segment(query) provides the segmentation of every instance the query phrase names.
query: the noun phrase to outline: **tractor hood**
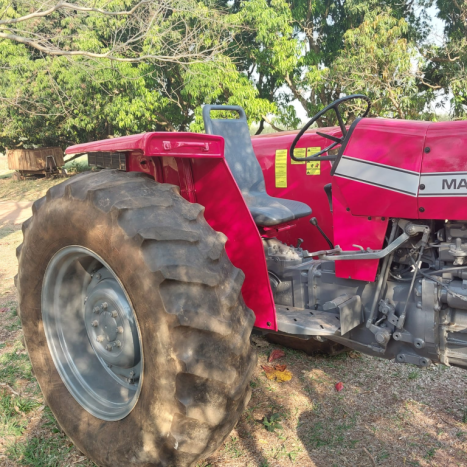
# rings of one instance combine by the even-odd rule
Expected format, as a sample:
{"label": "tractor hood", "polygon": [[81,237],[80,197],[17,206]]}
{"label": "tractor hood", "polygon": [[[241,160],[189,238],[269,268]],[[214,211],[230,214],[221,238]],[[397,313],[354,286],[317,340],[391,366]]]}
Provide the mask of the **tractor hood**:
{"label": "tractor hood", "polygon": [[379,216],[413,218],[467,218],[467,210],[459,204],[459,196],[467,196],[467,122],[425,122],[385,119],[363,118],[355,121],[350,128],[333,169],[333,196],[339,197],[353,215],[364,216]]}

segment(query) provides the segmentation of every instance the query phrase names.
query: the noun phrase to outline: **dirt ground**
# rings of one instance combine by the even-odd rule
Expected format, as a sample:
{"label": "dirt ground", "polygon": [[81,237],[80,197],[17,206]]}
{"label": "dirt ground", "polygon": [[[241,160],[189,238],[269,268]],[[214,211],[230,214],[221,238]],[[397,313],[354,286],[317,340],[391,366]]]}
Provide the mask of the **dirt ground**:
{"label": "dirt ground", "polygon": [[[269,344],[261,337],[253,336],[252,343],[259,353],[258,365],[251,384],[252,398],[237,426],[217,452],[197,467],[262,467],[315,466],[319,467],[370,466],[467,466],[467,371],[438,365],[422,370],[414,366],[379,360],[353,352],[335,357],[313,356]],[[0,225],[0,467],[31,466],[39,467],[90,466],[94,465],[78,452],[57,425],[50,410],[45,406],[24,349],[13,280],[17,270],[15,250],[22,240],[20,224],[5,219]],[[292,375],[292,380],[281,383],[268,380],[262,368],[272,350],[278,348],[284,350],[286,355],[278,363],[286,364]],[[7,177],[3,179],[0,171],[0,201],[7,201],[5,193],[12,193],[12,201],[21,201],[21,192],[27,200],[33,197],[30,191],[14,185],[26,182],[13,182]],[[38,187],[31,184],[30,189],[36,194],[43,194],[43,184]],[[343,382],[343,391],[337,392],[334,385]]]}

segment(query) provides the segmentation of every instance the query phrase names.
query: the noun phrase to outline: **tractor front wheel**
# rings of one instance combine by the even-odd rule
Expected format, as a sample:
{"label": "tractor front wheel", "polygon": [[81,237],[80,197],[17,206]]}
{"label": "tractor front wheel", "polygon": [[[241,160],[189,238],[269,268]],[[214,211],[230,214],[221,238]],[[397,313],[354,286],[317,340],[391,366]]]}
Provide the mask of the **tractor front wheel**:
{"label": "tractor front wheel", "polygon": [[214,231],[205,221],[202,206],[184,201],[175,186],[157,183],[143,174],[106,171],[78,175],[50,189],[45,197],[33,203],[33,215],[23,226],[24,242],[18,249],[19,271],[17,278],[21,318],[27,347],[34,371],[45,398],[61,427],[79,449],[100,466],[188,466],[213,452],[229,434],[250,399],[249,380],[257,359],[248,341],[255,317],[241,299],[243,273],[232,265],[225,253],[225,236]]}

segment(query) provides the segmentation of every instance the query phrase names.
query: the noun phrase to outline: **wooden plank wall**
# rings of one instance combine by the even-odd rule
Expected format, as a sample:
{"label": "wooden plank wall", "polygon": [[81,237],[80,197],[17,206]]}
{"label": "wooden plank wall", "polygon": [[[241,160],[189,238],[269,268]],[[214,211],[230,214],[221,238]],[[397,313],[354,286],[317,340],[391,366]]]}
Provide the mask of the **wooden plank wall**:
{"label": "wooden plank wall", "polygon": [[63,150],[58,147],[49,147],[51,148],[29,149],[15,149],[7,151],[8,163],[8,167],[10,170],[25,171],[41,171],[46,169],[46,160],[47,156],[54,156],[57,166],[60,167],[64,165],[64,157]]}

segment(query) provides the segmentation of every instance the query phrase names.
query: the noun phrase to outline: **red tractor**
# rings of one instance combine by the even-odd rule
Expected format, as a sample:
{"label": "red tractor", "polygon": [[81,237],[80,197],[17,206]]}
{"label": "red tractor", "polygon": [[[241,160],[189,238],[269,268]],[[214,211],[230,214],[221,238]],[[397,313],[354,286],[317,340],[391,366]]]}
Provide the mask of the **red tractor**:
{"label": "red tractor", "polygon": [[[19,273],[17,277],[22,325],[32,365],[47,402],[65,432],[81,451],[101,466],[191,466],[214,451],[233,428],[250,398],[249,380],[257,361],[249,340],[252,328],[277,338],[346,346],[371,355],[425,367],[433,362],[466,367],[467,356],[467,209],[463,201],[467,195],[467,122],[426,122],[365,118],[371,105],[366,97],[359,95],[342,98],[321,111],[299,132],[287,132],[250,138],[245,112],[238,106],[204,106],[205,134],[179,133],[147,133],[68,147],[67,154],[88,154],[90,164],[106,169],[78,175],[50,189],[45,197],[33,203],[33,216],[23,226],[24,242],[18,249]],[[367,111],[347,128],[338,107],[343,101],[358,98],[368,102]],[[339,127],[315,130],[308,128],[327,111],[335,111]],[[211,119],[211,111],[236,112],[238,119]]]}

